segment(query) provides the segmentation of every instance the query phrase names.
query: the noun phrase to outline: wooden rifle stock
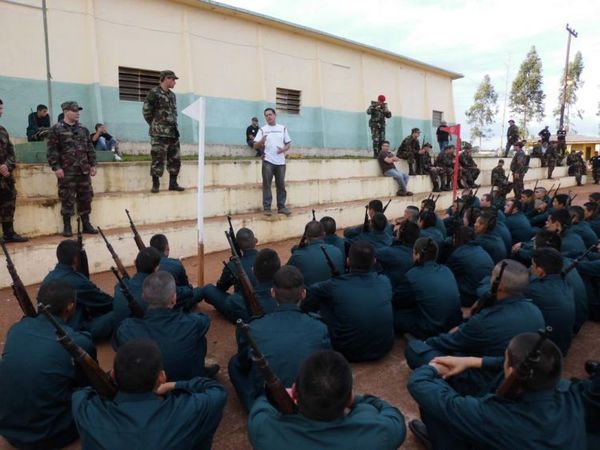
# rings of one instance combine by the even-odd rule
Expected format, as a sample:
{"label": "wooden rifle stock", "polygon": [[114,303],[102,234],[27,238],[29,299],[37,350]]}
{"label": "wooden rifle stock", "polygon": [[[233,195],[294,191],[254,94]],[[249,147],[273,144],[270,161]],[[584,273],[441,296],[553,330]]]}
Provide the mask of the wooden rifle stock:
{"label": "wooden rifle stock", "polygon": [[252,284],[241,263],[241,260],[233,244],[231,237],[226,230],[225,234],[229,243],[232,253],[231,261],[233,262],[238,272],[231,271],[232,275],[236,278],[240,285],[243,297],[245,301],[247,309],[251,316],[261,316],[264,312],[259,302]]}
{"label": "wooden rifle stock", "polygon": [[383,208],[382,211],[382,213],[386,213],[385,212],[390,204],[392,200],[391,197]]}
{"label": "wooden rifle stock", "polygon": [[249,344],[254,354],[253,360],[256,365],[265,379],[265,387],[269,397],[273,402],[275,407],[283,414],[293,414],[296,410],[296,406],[293,400],[289,395],[281,382],[270,367],[265,357],[261,352],[250,333],[249,326],[240,319],[238,319],[237,324],[242,334]]}
{"label": "wooden rifle stock", "polygon": [[129,209],[125,209],[128,218],[130,223],[130,227],[134,235],[134,240],[139,251],[140,251],[146,248],[146,247],[132,219],[128,210]]}
{"label": "wooden rifle stock", "polygon": [[36,317],[37,313],[29,295],[24,286],[18,274],[6,247],[4,240],[0,238],[0,244],[4,253],[6,258],[7,268],[12,280],[12,287],[14,295],[18,302],[20,307],[25,315],[31,317]]}
{"label": "wooden rifle stock", "polygon": [[339,271],[336,267],[328,253],[323,245],[320,246],[320,247],[323,253],[329,267],[331,271],[332,276],[336,277],[340,276],[340,272]]}
{"label": "wooden rifle stock", "polygon": [[576,267],[578,263],[584,259],[590,253],[595,249],[600,242],[599,240],[597,243],[591,246],[582,254],[571,262],[571,264],[561,271],[561,275],[563,278]]}
{"label": "wooden rifle stock", "polygon": [[112,257],[122,277],[129,280],[130,277],[125,268],[121,260],[107,239],[100,227],[97,227],[98,230],[105,242],[106,246]]}
{"label": "wooden rifle stock", "polygon": [[552,327],[546,325],[546,328],[542,330],[538,330],[539,338],[534,346],[527,355],[524,361],[520,364],[518,368],[514,368],[512,372],[503,382],[496,391],[496,395],[503,397],[510,397],[515,395],[515,391],[518,386],[519,381],[526,380],[531,377],[534,369],[540,361],[540,350],[542,345],[552,331]]}
{"label": "wooden rifle stock", "polygon": [[471,316],[475,315],[485,308],[493,305],[497,300],[497,292],[502,279],[503,274],[507,265],[507,261],[503,261],[498,275],[494,280],[492,284],[490,295],[486,297],[481,299],[475,303],[471,309]]}
{"label": "wooden rifle stock", "polygon": [[87,278],[89,279],[89,264],[86,250],[84,249],[82,232],[81,229],[81,220],[79,216],[77,218],[77,240],[79,256],[77,265],[76,270]]}
{"label": "wooden rifle stock", "polygon": [[140,318],[140,319],[144,317],[144,311],[137,301],[134,298],[118,271],[114,266],[111,266],[111,270],[117,279],[119,284],[120,289],[128,304],[128,306],[134,318]]}
{"label": "wooden rifle stock", "polygon": [[113,398],[117,392],[117,388],[115,384],[108,374],[102,370],[98,364],[84,349],[77,345],[60,324],[48,310],[48,306],[39,305],[39,311],[45,315],[54,327],[56,331],[57,339],[60,343],[70,354],[74,361],[80,368],[89,380],[91,386],[100,395],[107,398]]}
{"label": "wooden rifle stock", "polygon": [[231,216],[229,215],[228,214],[227,218],[229,226],[229,235],[232,241],[236,251],[239,255],[241,252],[236,239],[235,232],[232,225]]}

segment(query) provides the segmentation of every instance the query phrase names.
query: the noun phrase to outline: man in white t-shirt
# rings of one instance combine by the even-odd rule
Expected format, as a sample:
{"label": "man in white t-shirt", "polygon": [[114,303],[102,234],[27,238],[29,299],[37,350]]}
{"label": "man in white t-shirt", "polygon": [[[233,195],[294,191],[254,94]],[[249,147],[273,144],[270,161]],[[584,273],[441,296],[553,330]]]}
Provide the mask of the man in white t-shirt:
{"label": "man in white t-shirt", "polygon": [[275,177],[277,196],[277,203],[278,213],[288,216],[292,213],[285,207],[286,199],[285,181],[286,161],[285,153],[290,149],[291,141],[286,127],[276,123],[276,111],[272,108],[265,108],[264,113],[267,124],[259,129],[255,137],[254,144],[254,148],[262,152],[263,206],[264,214],[268,216],[272,215],[271,209],[272,199],[271,187],[273,176]]}

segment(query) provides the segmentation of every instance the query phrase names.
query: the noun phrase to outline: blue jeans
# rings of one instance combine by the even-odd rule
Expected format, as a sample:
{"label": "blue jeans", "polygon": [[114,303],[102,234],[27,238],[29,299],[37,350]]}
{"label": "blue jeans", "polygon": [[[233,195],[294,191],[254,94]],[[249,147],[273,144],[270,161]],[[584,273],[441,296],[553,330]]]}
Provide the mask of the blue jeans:
{"label": "blue jeans", "polygon": [[277,200],[277,207],[281,212],[285,207],[287,193],[285,187],[285,179],[286,165],[275,165],[267,161],[263,161],[262,166],[263,198],[263,208],[266,212],[271,210],[272,198],[271,184],[274,176],[275,177]]}
{"label": "blue jeans", "polygon": [[95,148],[96,150],[101,151],[107,151],[107,150],[111,151],[115,148],[117,144],[117,141],[113,136],[108,143],[104,137],[100,137],[97,142]]}
{"label": "blue jeans", "polygon": [[406,174],[401,172],[394,168],[395,169],[390,169],[385,172],[384,171],[384,176],[388,177],[392,177],[396,180],[400,187],[400,191],[406,192],[407,190],[407,186],[409,178],[410,177]]}
{"label": "blue jeans", "polygon": [[440,153],[444,151],[445,145],[446,147],[449,143],[449,141],[438,141],[438,142],[440,149]]}

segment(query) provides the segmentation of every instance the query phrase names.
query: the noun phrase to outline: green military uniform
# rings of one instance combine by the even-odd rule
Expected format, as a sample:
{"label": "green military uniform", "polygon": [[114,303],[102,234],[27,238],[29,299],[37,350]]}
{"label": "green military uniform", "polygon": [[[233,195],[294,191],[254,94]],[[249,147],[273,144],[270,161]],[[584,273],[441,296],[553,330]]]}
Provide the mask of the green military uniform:
{"label": "green military uniform", "polygon": [[376,158],[381,148],[381,144],[386,139],[385,135],[386,121],[385,119],[391,117],[391,113],[388,108],[387,103],[376,101],[372,101],[366,112],[370,117],[369,122],[372,138],[374,155]]}
{"label": "green military uniform", "polygon": [[321,281],[329,279],[332,275],[330,268],[320,247],[323,246],[339,272],[343,273],[345,265],[344,256],[337,247],[327,244],[322,240],[315,240],[300,248],[292,249],[292,255],[286,264],[294,266],[300,270],[303,274],[306,286]]}
{"label": "green military uniform", "polygon": [[559,128],[556,133],[557,137],[557,142],[558,160],[559,166],[562,165],[562,161],[564,158],[566,151],[567,148],[566,143],[566,132],[563,128]]}
{"label": "green military uniform", "polygon": [[[279,305],[277,309],[270,313],[253,319],[249,322],[250,334],[254,339],[273,371],[285,387],[291,387],[295,381],[302,364],[307,357],[318,351],[331,349],[331,345],[328,330],[324,323],[310,315],[302,313],[297,305]],[[248,412],[256,399],[264,393],[264,379],[253,359],[253,354],[248,343],[242,334],[238,334],[238,353],[232,357],[229,363],[229,376],[244,407]]]}
{"label": "green military uniform", "polygon": [[450,190],[453,178],[454,168],[454,156],[446,151],[442,151],[437,157],[434,165],[440,169],[440,179],[443,185],[441,190]]}
{"label": "green military uniform", "polygon": [[547,168],[547,178],[552,180],[552,175],[556,165],[558,158],[558,148],[557,144],[553,142],[549,144],[546,150],[543,160]]}
{"label": "green military uniform", "polygon": [[[78,216],[86,216],[90,214],[93,194],[91,179],[91,169],[96,166],[96,157],[94,148],[90,138],[90,132],[78,122],[72,125],[60,120],[50,128],[47,140],[47,160],[53,171],[61,169],[64,171],[64,178],[58,180],[58,193],[61,204],[61,216],[70,218],[74,213],[74,209],[76,204]],[[69,107],[78,108],[77,102],[64,102],[63,110]]]}
{"label": "green military uniform", "polygon": [[418,139],[414,139],[411,134],[403,140],[398,149],[396,155],[399,158],[406,160],[409,167],[409,175],[415,175],[420,171],[420,167],[415,167],[415,162],[421,148]]}
{"label": "green military uniform", "polygon": [[152,161],[150,173],[152,177],[162,177],[166,161],[167,170],[172,177],[176,177],[179,173],[181,164],[179,133],[177,123],[177,114],[176,95],[170,90],[165,91],[160,86],[156,86],[149,91],[143,106],[143,117],[150,127],[149,132],[151,139],[151,151]]}
{"label": "green military uniform", "polygon": [[417,154],[417,166],[420,170],[420,174],[429,174],[433,187],[433,192],[438,192],[442,189],[444,171],[442,168],[434,166],[432,163],[431,156],[427,150],[425,152]]}
{"label": "green military uniform", "polygon": [[66,264],[58,263],[53,270],[48,273],[41,284],[56,280],[64,281],[71,285],[76,291],[76,308],[75,313],[69,320],[68,325],[77,331],[84,330],[89,330],[95,340],[109,337],[113,330],[113,298],[101,290],[91,281],[83,275]]}
{"label": "green military uniform", "polygon": [[[482,279],[489,275],[492,271],[494,266],[494,262],[488,253],[475,240],[464,244],[454,249],[446,261],[446,266],[452,271],[459,289],[461,302],[462,306],[471,306],[477,299],[477,289]],[[445,331],[451,328],[447,328]]]}
{"label": "green military uniform", "polygon": [[567,157],[568,172],[569,176],[575,176],[578,187],[582,185],[582,177],[586,172],[585,163],[582,157],[580,152],[574,152],[572,151]]}
{"label": "green military uniform", "polygon": [[319,449],[338,450],[361,449],[395,450],[403,443],[406,433],[404,417],[400,411],[386,402],[374,396],[355,396],[349,413],[343,417],[330,421],[313,420],[301,414],[283,415],[263,396],[256,401],[250,413],[248,424],[248,434],[253,448],[264,450],[279,450],[292,447],[296,450],[308,450]]}
{"label": "green military uniform", "polygon": [[8,132],[4,127],[0,126],[0,164],[6,165],[10,173],[7,177],[0,176],[0,222],[13,224],[16,202],[16,197],[17,193],[15,185],[15,181],[13,173],[16,167],[16,163],[14,146],[10,140]]}
{"label": "green military uniform", "polygon": [[459,161],[461,173],[461,180],[463,180],[463,187],[474,187],[480,172],[471,154],[471,148],[470,144],[465,143],[463,150],[459,156]]}
{"label": "green military uniform", "polygon": [[508,127],[507,132],[507,143],[505,148],[504,157],[506,158],[508,155],[511,147],[517,143],[519,139],[519,130],[517,126],[513,123]]}
{"label": "green military uniform", "polygon": [[[25,317],[11,327],[8,332],[0,366],[0,434],[14,446],[20,448],[62,448],[76,440],[78,436],[71,413],[71,394],[75,388],[86,383],[84,375],[74,366],[71,356],[56,339],[55,329],[43,314],[36,317]],[[76,332],[58,317],[57,318],[71,339],[95,359],[96,351],[89,334]]]}
{"label": "green military uniform", "polygon": [[542,278],[531,276],[529,285],[525,295],[532,300],[542,313],[546,326],[552,326],[552,331],[549,337],[559,348],[564,355],[566,355],[570,347],[573,335],[573,331],[575,319],[575,301],[573,295],[573,291],[560,274],[550,274]]}
{"label": "green military uniform", "polygon": [[418,404],[433,448],[458,450],[475,449],[526,449],[530,450],[545,449],[581,450],[586,448],[586,433],[582,401],[577,391],[571,388],[571,382],[562,381],[553,389],[525,393],[515,400],[497,397],[494,393],[480,398],[459,395],[438,374],[437,370],[430,366],[423,366],[413,372],[410,377],[408,385],[409,391]]}
{"label": "green military uniform", "polygon": [[405,275],[405,281],[399,285],[394,294],[394,327],[397,333],[407,332],[420,339],[424,339],[445,332],[461,323],[462,319],[461,302],[457,282],[449,268],[431,260],[410,269]]}
{"label": "green military uniform", "polygon": [[598,184],[600,181],[600,155],[597,154],[591,158],[592,170],[594,184]]}
{"label": "green military uniform", "polygon": [[82,448],[87,450],[128,449],[160,450],[165,449],[187,449],[210,450],[214,433],[221,420],[227,397],[226,389],[217,382],[207,378],[198,377],[188,381],[177,381],[175,389],[163,397],[159,396],[152,392],[138,393],[119,392],[113,400],[101,398],[96,392],[89,388],[75,392],[72,398],[74,418],[81,437]]}
{"label": "green military uniform", "polygon": [[[248,321],[253,314],[249,311],[244,298],[241,292],[230,295],[211,284],[207,284],[203,289],[203,298],[228,320],[235,324],[238,319]],[[262,309],[264,314],[270,313],[276,309],[277,305],[271,294],[272,282],[257,283],[254,289],[258,302]]]}
{"label": "green military uniform", "polygon": [[364,361],[380,359],[391,350],[394,340],[392,305],[392,291],[389,279],[385,276],[373,272],[351,272],[329,280],[309,286],[305,308],[313,310],[319,309],[323,319],[329,328],[333,347],[344,355],[349,361]]}
{"label": "green military uniform", "polygon": [[524,189],[524,178],[529,168],[529,157],[523,152],[522,148],[517,147],[514,155],[510,165],[510,169],[513,175],[513,188],[516,198],[520,198],[521,194]]}
{"label": "green military uniform", "polygon": [[146,339],[154,341],[158,346],[163,357],[163,366],[169,380],[187,380],[204,375],[204,362],[207,351],[207,344],[206,335],[210,326],[210,318],[202,313],[185,313],[167,308],[153,308],[146,311],[143,318],[129,318],[124,320],[116,331],[113,343],[115,350],[127,342],[136,339]]}

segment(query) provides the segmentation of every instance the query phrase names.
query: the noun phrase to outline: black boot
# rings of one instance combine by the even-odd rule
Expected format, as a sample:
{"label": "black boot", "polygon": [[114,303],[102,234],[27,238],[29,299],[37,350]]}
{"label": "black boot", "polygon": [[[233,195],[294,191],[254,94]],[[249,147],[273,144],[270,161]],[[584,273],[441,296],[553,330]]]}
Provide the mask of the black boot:
{"label": "black boot", "polygon": [[441,191],[439,183],[437,180],[433,180],[433,192],[439,192]]}
{"label": "black boot", "polygon": [[152,176],[152,187],[151,192],[153,193],[157,193],[159,192],[160,184],[160,180],[158,176]]}
{"label": "black boot", "polygon": [[89,215],[86,214],[81,216],[82,226],[82,233],[89,234],[98,234],[98,230],[92,226],[89,219]]}
{"label": "black boot", "polygon": [[180,192],[185,190],[186,189],[178,185],[177,180],[177,175],[170,174],[169,189],[171,191],[176,191]]}
{"label": "black boot", "polygon": [[5,242],[27,242],[29,239],[25,237],[21,236],[14,231],[12,222],[2,222],[3,234],[3,238]]}
{"label": "black boot", "polygon": [[71,224],[71,217],[68,215],[63,215],[63,218],[64,230],[62,234],[64,237],[72,237],[73,235]]}

